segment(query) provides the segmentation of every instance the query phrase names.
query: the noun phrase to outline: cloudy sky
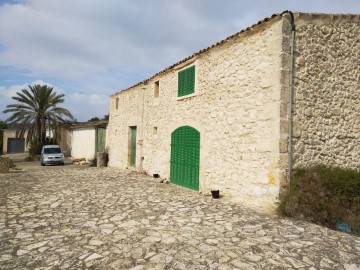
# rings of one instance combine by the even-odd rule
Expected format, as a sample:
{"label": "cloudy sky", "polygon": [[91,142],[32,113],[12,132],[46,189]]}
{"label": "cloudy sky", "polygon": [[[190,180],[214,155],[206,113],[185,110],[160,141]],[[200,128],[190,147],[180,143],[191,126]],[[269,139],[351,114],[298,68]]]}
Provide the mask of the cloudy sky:
{"label": "cloudy sky", "polygon": [[102,118],[109,110],[109,95],[121,90],[149,77],[170,65],[192,54],[273,14],[286,10],[306,12],[335,13],[360,13],[360,0],[202,0],[0,0],[0,120],[5,120],[9,115],[1,114],[7,104],[12,103],[11,97],[18,91],[32,84],[46,84],[55,88],[57,92],[66,94],[64,107],[68,108],[79,121],[85,121],[96,116]]}

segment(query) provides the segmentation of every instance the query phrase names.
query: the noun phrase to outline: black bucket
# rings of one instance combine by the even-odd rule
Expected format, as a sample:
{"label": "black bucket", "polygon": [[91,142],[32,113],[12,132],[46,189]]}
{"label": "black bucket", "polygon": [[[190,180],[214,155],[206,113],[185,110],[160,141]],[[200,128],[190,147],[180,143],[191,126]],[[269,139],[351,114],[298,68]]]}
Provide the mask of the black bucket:
{"label": "black bucket", "polygon": [[220,198],[220,191],[218,190],[211,190],[212,198],[216,199]]}

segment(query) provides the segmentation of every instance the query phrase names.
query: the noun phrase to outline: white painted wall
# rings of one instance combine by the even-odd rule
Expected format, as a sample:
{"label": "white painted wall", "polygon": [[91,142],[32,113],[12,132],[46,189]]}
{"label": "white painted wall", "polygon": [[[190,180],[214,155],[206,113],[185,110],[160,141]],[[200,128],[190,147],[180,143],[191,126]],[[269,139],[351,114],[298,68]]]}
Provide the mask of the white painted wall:
{"label": "white painted wall", "polygon": [[74,158],[85,158],[88,159],[86,160],[93,159],[95,155],[95,129],[93,128],[83,128],[85,129],[72,130],[71,147],[72,145],[71,156]]}

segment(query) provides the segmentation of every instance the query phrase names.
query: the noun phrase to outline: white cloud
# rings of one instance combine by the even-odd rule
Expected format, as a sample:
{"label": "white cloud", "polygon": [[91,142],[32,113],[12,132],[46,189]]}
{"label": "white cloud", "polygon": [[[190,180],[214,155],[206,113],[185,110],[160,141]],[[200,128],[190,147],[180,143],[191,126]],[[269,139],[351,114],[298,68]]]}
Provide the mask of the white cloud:
{"label": "white cloud", "polygon": [[[65,93],[65,103],[61,106],[66,108],[80,121],[84,121],[96,116],[101,118],[108,113],[109,109],[109,96],[95,93],[91,94],[79,93],[80,92],[70,93],[66,94],[62,89],[50,83],[45,82],[41,80],[36,80],[29,84],[32,85],[38,84],[43,85],[47,85],[54,88],[54,89],[58,94]],[[17,102],[11,99],[17,92],[21,92],[22,89],[29,89],[27,84],[22,85],[15,85],[8,87],[0,86],[0,107],[1,113],[6,107],[6,105],[15,103]],[[0,120],[4,120],[10,116],[10,114],[4,114],[0,119]]]}
{"label": "white cloud", "polygon": [[2,99],[9,99],[14,96],[16,95],[16,93],[20,91],[26,87],[28,86],[26,85],[14,85],[12,86],[7,88],[5,87],[1,87],[0,85],[0,96],[2,96]]}
{"label": "white cloud", "polygon": [[[21,84],[17,85],[13,85],[9,87],[1,86],[0,87],[0,112],[1,114],[3,110],[5,110],[7,105],[16,103],[17,102],[11,98],[15,96],[16,96],[17,93],[24,89],[28,89],[28,85],[29,84],[25,84],[19,85]],[[35,85],[39,84],[42,85],[46,85],[50,87],[53,87],[55,92],[59,94],[65,93],[64,92],[64,91],[58,87],[57,87],[50,83],[46,82],[42,80],[36,80],[32,82],[29,85]],[[4,115],[4,119],[9,117],[8,113],[7,115]]]}
{"label": "white cloud", "polygon": [[71,94],[70,94],[68,98],[66,103],[68,108],[71,112],[74,115],[81,121],[87,121],[93,117],[97,117],[101,118],[109,112],[109,97],[105,95],[95,94],[87,94],[76,92]]}
{"label": "white cloud", "polygon": [[63,90],[55,86],[50,83],[45,82],[42,80],[36,80],[29,84],[15,85],[13,85],[9,87],[0,86],[0,96],[2,96],[4,98],[11,98],[15,96],[17,92],[21,92],[21,90],[26,89],[28,89],[28,85],[32,85],[30,86],[37,85],[46,85],[50,87],[53,87],[54,89],[58,94],[63,93]]}
{"label": "white cloud", "polygon": [[[333,0],[316,1],[312,0],[256,0],[252,1],[236,0],[219,1],[215,0],[92,0],[0,0],[0,86],[0,106],[4,106],[11,101],[9,97],[26,86],[21,84],[27,80],[31,82],[37,77],[58,86],[57,92],[66,94],[66,104],[76,117],[82,120],[88,119],[88,115],[101,116],[108,111],[108,95],[125,88],[200,50],[273,14],[287,10],[311,12],[360,13],[360,0],[339,1]],[[1,76],[3,67],[8,68],[9,76]],[[15,79],[23,75],[21,83]]]}
{"label": "white cloud", "polygon": [[109,99],[109,97],[104,95],[94,94],[86,94],[75,92],[77,93],[72,93],[69,98],[69,101],[74,104],[89,105],[105,105]]}

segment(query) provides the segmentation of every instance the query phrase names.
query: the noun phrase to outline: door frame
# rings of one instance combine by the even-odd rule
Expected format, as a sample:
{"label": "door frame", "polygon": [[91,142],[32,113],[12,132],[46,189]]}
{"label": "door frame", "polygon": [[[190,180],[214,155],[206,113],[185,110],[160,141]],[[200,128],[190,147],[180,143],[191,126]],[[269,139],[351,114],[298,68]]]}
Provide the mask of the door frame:
{"label": "door frame", "polygon": [[[193,190],[198,191],[200,190],[200,179],[201,145],[201,135],[200,131],[193,127],[188,125],[181,126],[171,132],[170,161],[170,182]],[[181,131],[181,129],[191,130],[192,137],[194,134],[198,137],[198,141],[191,145],[193,147],[197,146],[196,152],[192,152],[189,148],[189,142],[183,141],[179,144],[184,148],[179,149],[178,145],[174,145],[175,141],[174,141],[176,133]],[[189,181],[179,181],[176,171],[180,171],[184,172],[185,175],[190,173]],[[175,159],[175,152],[179,155],[185,155],[191,158],[189,164],[189,159],[183,156],[184,161],[179,161],[179,158]],[[196,171],[193,171],[194,167],[196,166]],[[193,182],[192,180],[196,180],[198,183]],[[195,166],[194,165],[192,162],[196,162]]]}
{"label": "door frame", "polygon": [[96,127],[95,132],[95,155],[98,152],[100,152],[99,145],[99,130],[103,130],[104,134],[104,148],[102,152],[104,152],[106,147],[106,127],[105,127],[99,126],[101,127]]}

